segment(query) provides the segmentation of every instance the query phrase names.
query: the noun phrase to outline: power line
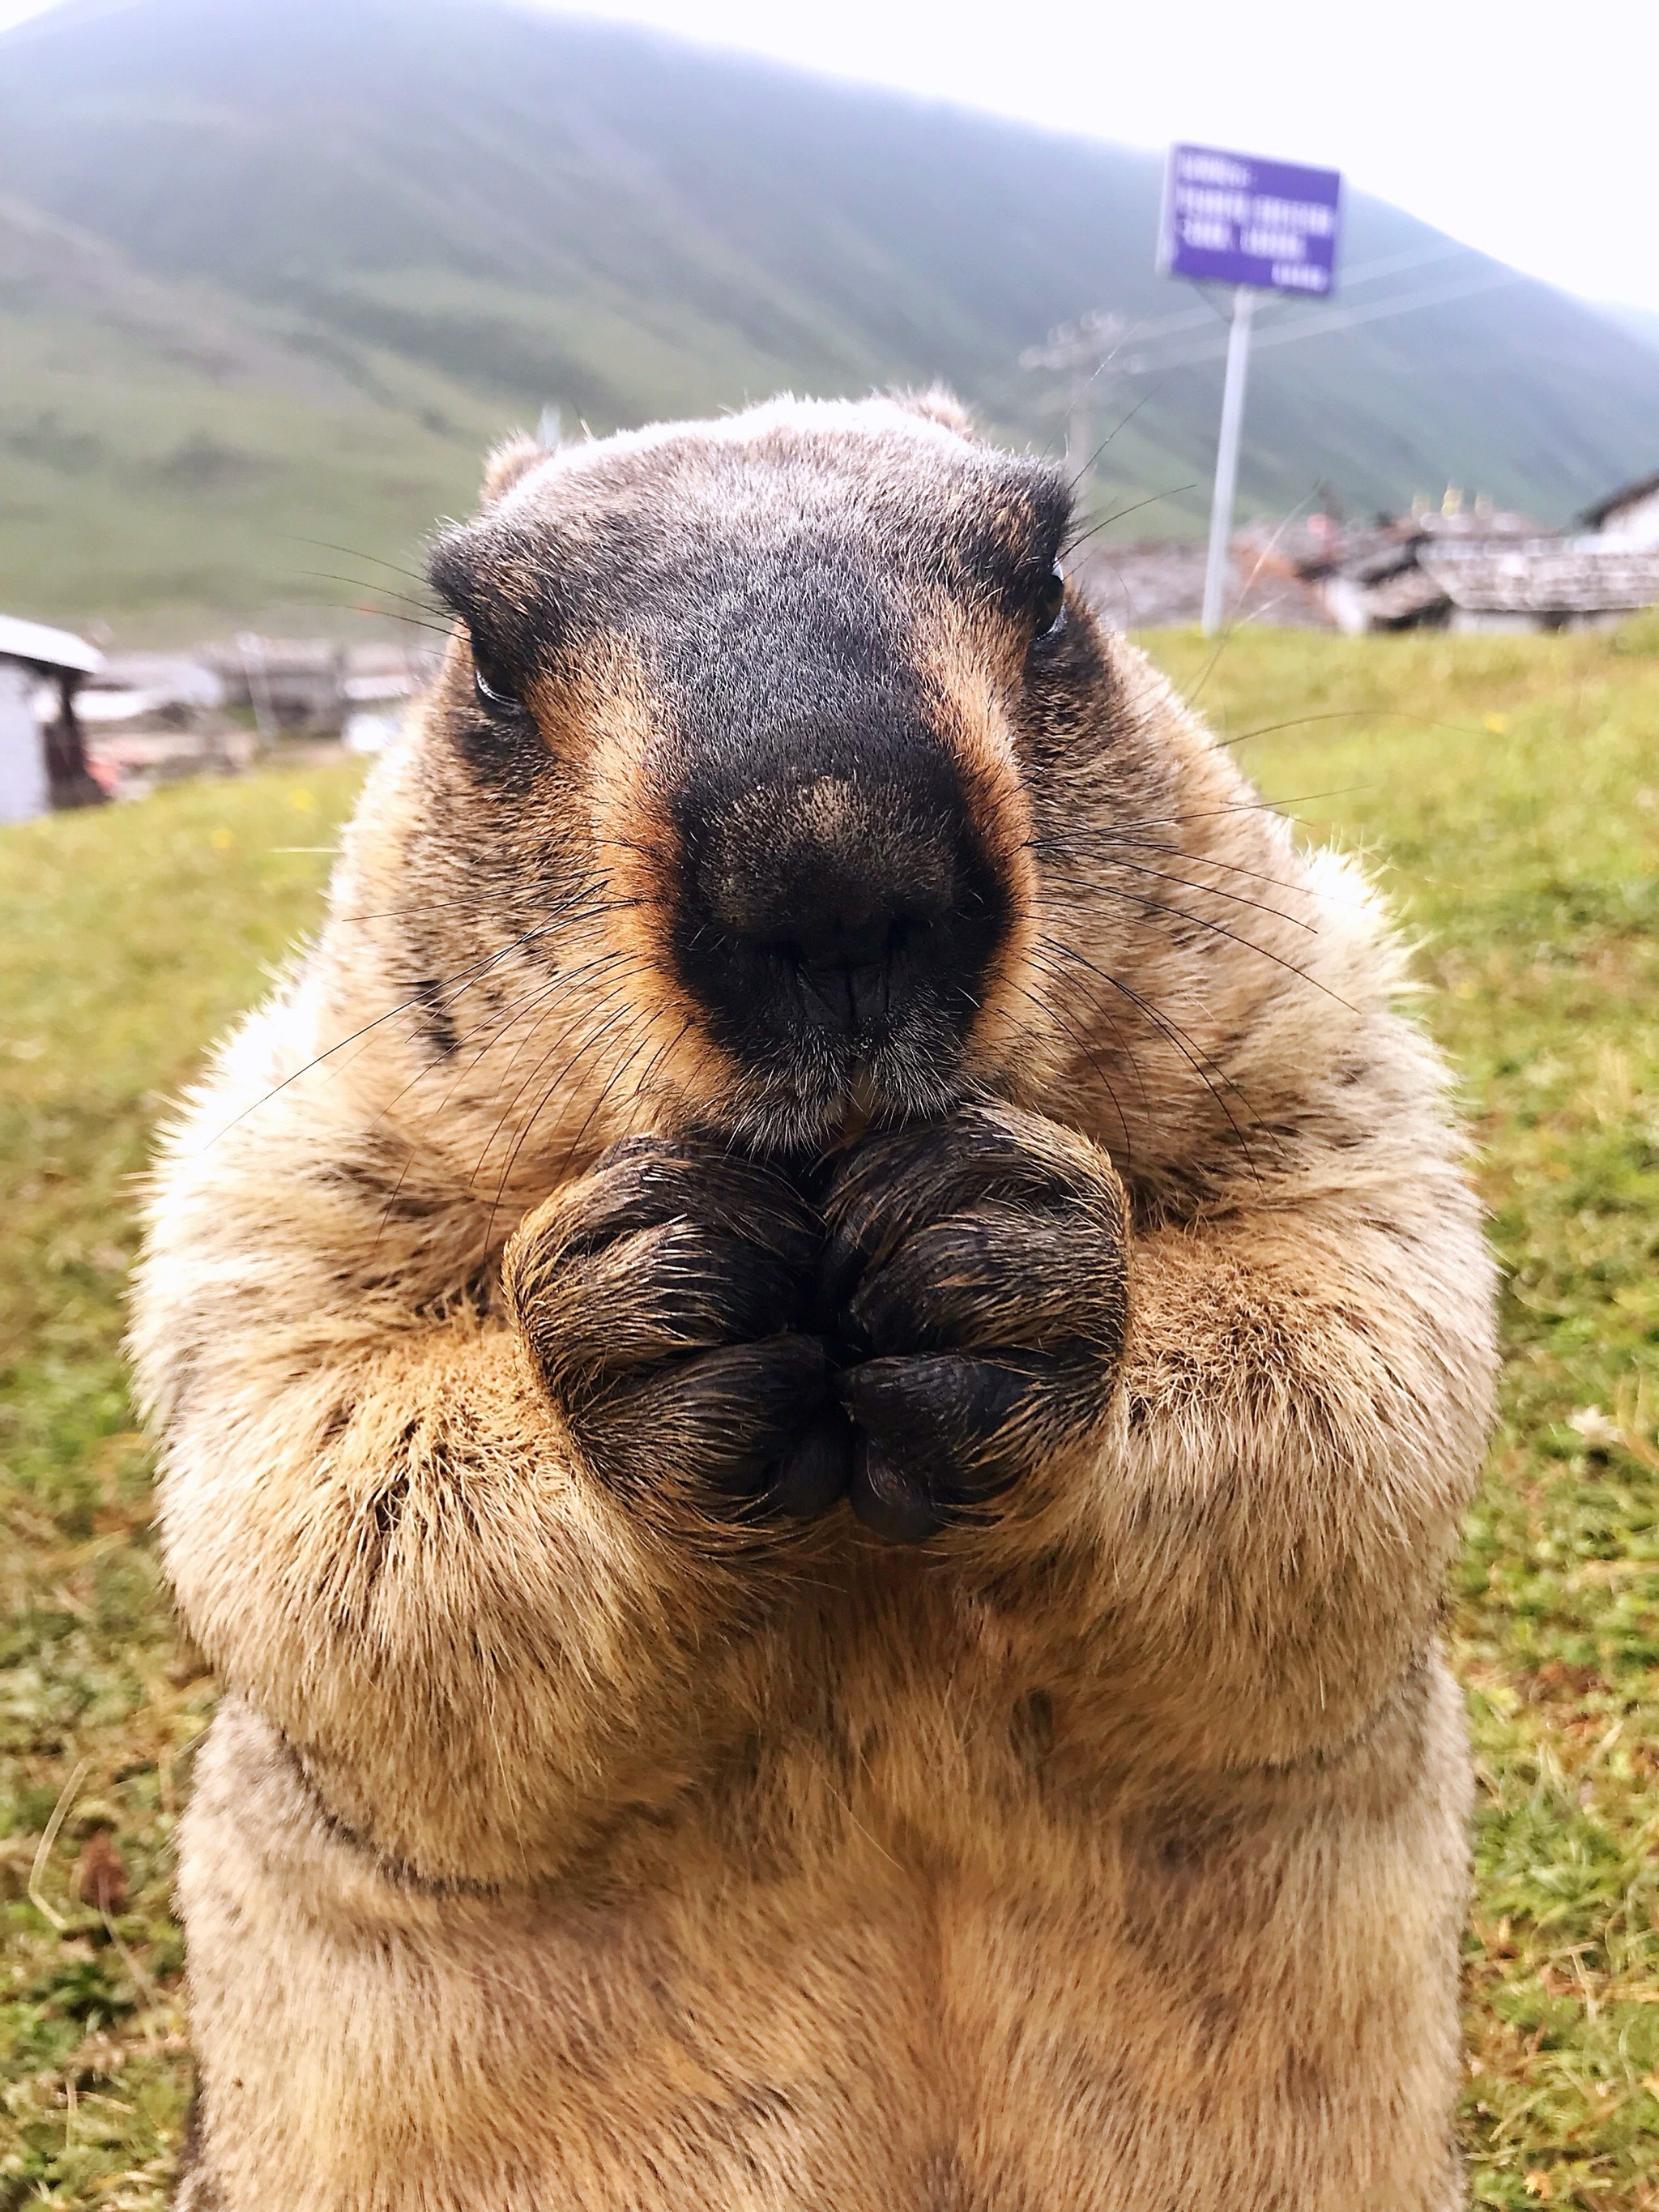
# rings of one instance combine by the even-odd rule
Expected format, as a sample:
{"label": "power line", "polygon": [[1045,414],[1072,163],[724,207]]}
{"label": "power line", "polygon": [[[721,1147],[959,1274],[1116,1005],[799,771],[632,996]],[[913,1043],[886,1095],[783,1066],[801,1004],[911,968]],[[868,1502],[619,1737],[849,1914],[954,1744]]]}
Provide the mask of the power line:
{"label": "power line", "polygon": [[[1473,282],[1452,286],[1431,287],[1377,302],[1304,316],[1289,325],[1273,325],[1254,339],[1255,348],[1291,343],[1316,335],[1338,331],[1431,306],[1449,304],[1528,281],[1521,272],[1501,270]],[[1225,340],[1190,349],[1176,356],[1148,360],[1134,354],[1110,364],[1115,373],[1129,376],[1150,374],[1223,357],[1226,350]]]}
{"label": "power line", "polygon": [[[1097,361],[1102,368],[1115,365],[1113,356],[1129,344],[1141,345],[1182,331],[1214,323],[1220,311],[1209,304],[1149,322],[1128,325],[1121,314],[1097,310],[1051,331],[1042,345],[1027,348],[1020,356],[1020,366],[1030,368],[1079,368]],[[1477,250],[1452,241],[1381,257],[1340,271],[1340,282],[1343,290],[1412,268],[1468,255]],[[1271,313],[1279,302],[1262,302],[1261,313]],[[1217,349],[1224,352],[1224,338]]]}

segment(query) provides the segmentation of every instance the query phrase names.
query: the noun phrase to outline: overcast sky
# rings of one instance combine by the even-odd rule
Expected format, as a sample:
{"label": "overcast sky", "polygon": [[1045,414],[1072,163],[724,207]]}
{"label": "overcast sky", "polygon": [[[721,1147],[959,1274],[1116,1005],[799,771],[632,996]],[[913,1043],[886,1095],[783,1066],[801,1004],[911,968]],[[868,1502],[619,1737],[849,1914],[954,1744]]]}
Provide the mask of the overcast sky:
{"label": "overcast sky", "polygon": [[[1352,181],[1514,265],[1592,298],[1659,307],[1659,0],[592,0],[580,12],[653,23],[687,35],[1146,148],[1183,138],[1342,167]],[[39,11],[39,0],[0,0],[0,24]]]}

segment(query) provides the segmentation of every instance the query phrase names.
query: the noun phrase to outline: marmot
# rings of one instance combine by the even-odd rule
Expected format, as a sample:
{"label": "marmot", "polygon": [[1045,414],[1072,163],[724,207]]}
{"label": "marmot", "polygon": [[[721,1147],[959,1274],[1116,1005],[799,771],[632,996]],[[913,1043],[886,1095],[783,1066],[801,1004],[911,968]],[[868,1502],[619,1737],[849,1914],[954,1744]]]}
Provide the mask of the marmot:
{"label": "marmot", "polygon": [[1378,901],[1350,864],[1294,841],[1162,678],[1066,585],[1064,472],[986,442],[944,399],[803,403],[495,459],[478,516],[438,541],[430,573],[456,623],[424,719],[370,775],[315,945],[236,1036],[164,1148],[137,1303],[137,1369],[165,1449],[161,1526],[179,1607],[223,1683],[179,1842],[199,2100],[179,2203],[207,2212],[1447,2212],[1461,2196],[1453,2123],[1469,1774],[1459,1698],[1437,1643],[1443,1576],[1483,1443],[1493,1370],[1492,1277],[1435,1054],[1398,1007],[1402,966]]}

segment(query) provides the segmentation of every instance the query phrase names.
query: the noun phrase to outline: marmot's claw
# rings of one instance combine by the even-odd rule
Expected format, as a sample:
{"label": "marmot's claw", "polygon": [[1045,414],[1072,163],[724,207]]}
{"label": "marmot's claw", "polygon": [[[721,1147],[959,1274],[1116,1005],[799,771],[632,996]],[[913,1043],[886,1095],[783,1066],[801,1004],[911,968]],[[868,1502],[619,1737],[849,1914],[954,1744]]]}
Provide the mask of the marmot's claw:
{"label": "marmot's claw", "polygon": [[815,1518],[830,1510],[848,1491],[853,1468],[854,1438],[851,1425],[839,1410],[831,1406],[817,1424],[786,1451],[757,1501],[766,1515],[799,1520]]}
{"label": "marmot's claw", "polygon": [[1105,1406],[1121,1355],[1126,1315],[1122,1196],[1109,1168],[1071,1133],[1015,1109],[974,1107],[944,1124],[880,1135],[854,1154],[825,1200],[829,1235],[820,1280],[818,1319],[864,1358],[841,1375],[837,1389],[861,1439],[848,1495],[860,1520],[892,1540],[917,1541],[994,1498]]}
{"label": "marmot's claw", "polygon": [[920,1543],[939,1533],[947,1523],[947,1510],[922,1483],[907,1476],[879,1447],[860,1437],[855,1449],[848,1498],[854,1515],[867,1528],[890,1543]]}
{"label": "marmot's claw", "polygon": [[548,1390],[589,1467],[613,1488],[634,1497],[678,1492],[686,1502],[735,1517],[803,1516],[826,1510],[845,1489],[845,1445],[838,1466],[832,1443],[842,1419],[835,1405],[832,1362],[823,1340],[806,1330],[822,1231],[803,1200],[775,1172],[704,1139],[629,1139],[611,1150],[588,1176],[538,1210],[513,1240],[503,1270],[507,1296]]}

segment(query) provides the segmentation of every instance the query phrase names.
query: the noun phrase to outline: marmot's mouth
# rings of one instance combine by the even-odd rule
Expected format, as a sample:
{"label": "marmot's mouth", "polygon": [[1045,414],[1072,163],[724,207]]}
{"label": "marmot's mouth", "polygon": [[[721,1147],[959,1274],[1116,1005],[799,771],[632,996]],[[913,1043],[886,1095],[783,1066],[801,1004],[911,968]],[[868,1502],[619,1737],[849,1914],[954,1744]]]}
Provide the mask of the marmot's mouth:
{"label": "marmot's mouth", "polygon": [[855,1139],[872,1128],[890,1128],[939,1117],[959,1104],[968,1088],[962,1073],[959,1039],[950,1036],[884,1045],[861,1058],[844,1048],[804,1053],[794,1064],[745,1069],[725,1098],[709,1103],[712,1116],[746,1147],[769,1158],[816,1158]]}

